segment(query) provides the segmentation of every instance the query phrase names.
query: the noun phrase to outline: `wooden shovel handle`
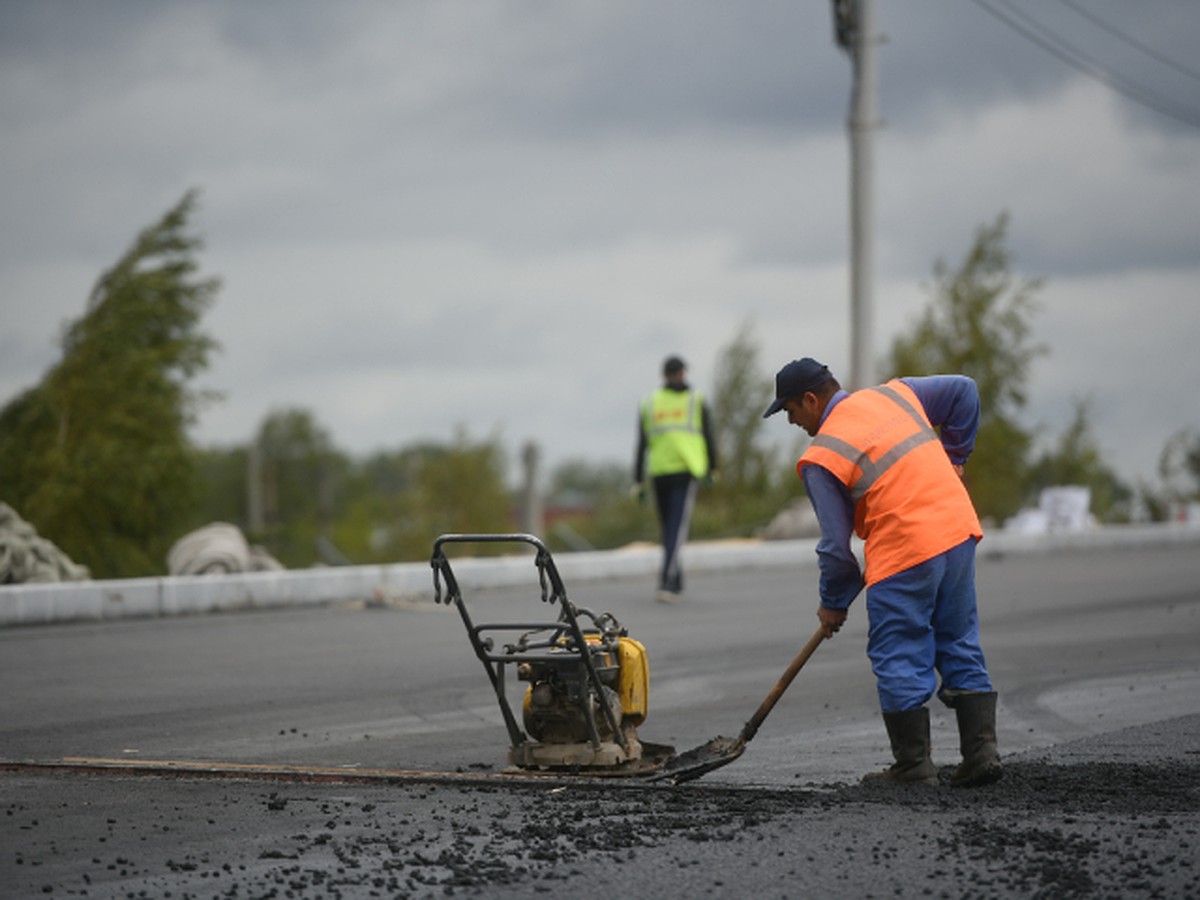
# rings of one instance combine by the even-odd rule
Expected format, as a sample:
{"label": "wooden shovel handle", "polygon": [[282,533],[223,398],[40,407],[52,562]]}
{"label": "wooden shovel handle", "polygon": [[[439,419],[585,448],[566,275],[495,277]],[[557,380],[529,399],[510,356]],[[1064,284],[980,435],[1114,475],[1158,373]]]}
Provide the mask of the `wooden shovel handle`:
{"label": "wooden shovel handle", "polygon": [[801,669],[825,638],[823,626],[820,626],[792,661],[781,677],[744,727],[739,738],[744,743],[752,739],[757,730]]}

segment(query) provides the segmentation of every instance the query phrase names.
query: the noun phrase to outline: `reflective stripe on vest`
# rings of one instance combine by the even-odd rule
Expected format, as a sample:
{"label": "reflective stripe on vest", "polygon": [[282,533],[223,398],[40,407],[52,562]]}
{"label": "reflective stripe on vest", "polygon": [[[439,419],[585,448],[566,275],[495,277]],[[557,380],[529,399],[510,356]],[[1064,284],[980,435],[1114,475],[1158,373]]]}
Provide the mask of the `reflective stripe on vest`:
{"label": "reflective stripe on vest", "polygon": [[867,453],[836,437],[819,433],[812,441],[813,445],[824,447],[844,458],[861,471],[861,475],[851,488],[851,496],[856,504],[862,498],[875,482],[903,457],[916,448],[926,443],[939,441],[938,436],[923,414],[919,412],[900,394],[887,384],[869,389],[887,397],[905,410],[915,422],[920,430],[897,444],[881,456],[878,461],[872,461]]}
{"label": "reflective stripe on vest", "polygon": [[798,463],[798,470],[809,463],[823,466],[845,484],[854,503],[855,532],[865,541],[865,579],[868,586],[952,548],[970,537],[981,538],[983,534],[969,497],[913,391],[902,382],[896,381],[850,395],[832,410]]}
{"label": "reflective stripe on vest", "polygon": [[696,391],[678,391],[661,388],[648,397],[643,403],[642,415],[648,446],[648,473],[651,477],[688,471],[696,477],[703,477],[708,472],[708,454],[702,428],[703,397]]}

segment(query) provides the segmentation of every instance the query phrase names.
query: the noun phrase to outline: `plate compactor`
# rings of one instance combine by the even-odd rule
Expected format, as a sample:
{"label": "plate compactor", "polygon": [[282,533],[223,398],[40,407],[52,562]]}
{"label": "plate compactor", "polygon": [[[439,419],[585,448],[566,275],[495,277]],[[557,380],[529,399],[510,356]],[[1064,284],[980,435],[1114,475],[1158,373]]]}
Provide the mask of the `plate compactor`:
{"label": "plate compactor", "polygon": [[[644,722],[648,708],[649,674],[645,648],[608,612],[599,615],[571,603],[550,552],[537,537],[527,534],[447,534],[436,539],[431,559],[436,602],[456,605],[475,652],[488,674],[510,737],[509,763],[523,770],[541,770],[594,775],[638,775],[655,773],[674,755],[673,748],[640,741],[635,729]],[[451,543],[524,543],[534,547],[542,604],[558,608],[555,620],[474,624],[444,548]],[[522,729],[517,722],[506,689],[506,671],[511,665],[518,681],[528,683],[522,702]]]}

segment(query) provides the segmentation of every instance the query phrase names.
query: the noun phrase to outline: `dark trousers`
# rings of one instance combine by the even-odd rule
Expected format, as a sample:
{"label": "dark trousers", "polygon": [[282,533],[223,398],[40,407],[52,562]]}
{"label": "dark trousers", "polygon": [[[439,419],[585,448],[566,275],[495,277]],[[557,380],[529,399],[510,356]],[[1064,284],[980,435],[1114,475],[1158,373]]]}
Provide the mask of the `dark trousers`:
{"label": "dark trousers", "polygon": [[674,593],[682,593],[684,580],[681,564],[681,551],[687,539],[697,488],[697,479],[687,472],[658,476],[652,479],[657,510],[660,523],[663,549],[663,558],[659,588]]}

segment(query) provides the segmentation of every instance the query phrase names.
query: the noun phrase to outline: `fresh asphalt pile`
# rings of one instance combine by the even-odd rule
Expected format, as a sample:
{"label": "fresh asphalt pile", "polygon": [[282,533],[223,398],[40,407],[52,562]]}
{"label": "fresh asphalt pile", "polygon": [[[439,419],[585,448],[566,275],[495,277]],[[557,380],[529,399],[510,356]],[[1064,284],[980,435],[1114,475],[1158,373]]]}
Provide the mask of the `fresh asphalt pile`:
{"label": "fresh asphalt pile", "polygon": [[[678,786],[570,780],[514,787],[409,782],[316,784],[167,777],[0,773],[0,894],[6,897],[526,897],[538,895],[724,897],[1200,897],[1200,714],[1009,758],[1002,782],[972,791],[948,788],[946,767],[941,788],[811,783],[787,788],[729,787],[717,775]],[[53,807],[41,802],[48,779],[55,779]]]}

